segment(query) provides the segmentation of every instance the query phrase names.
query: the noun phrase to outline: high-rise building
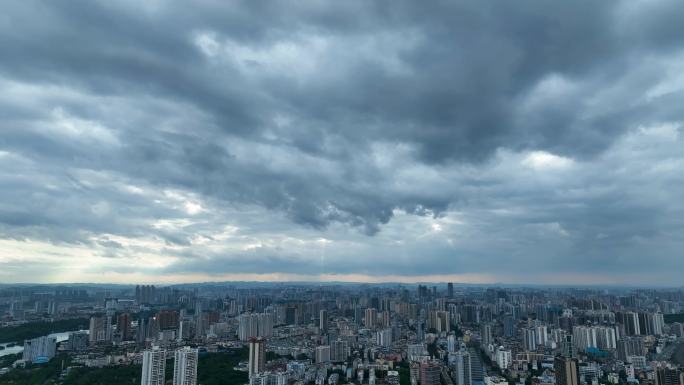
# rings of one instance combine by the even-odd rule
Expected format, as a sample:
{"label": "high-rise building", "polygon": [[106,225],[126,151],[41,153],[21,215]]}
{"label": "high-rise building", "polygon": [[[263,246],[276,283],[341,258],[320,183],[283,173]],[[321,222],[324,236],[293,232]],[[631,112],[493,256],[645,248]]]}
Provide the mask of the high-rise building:
{"label": "high-rise building", "polygon": [[341,362],[346,360],[349,354],[349,345],[347,341],[339,340],[339,339],[331,342],[331,361],[336,362]]}
{"label": "high-rise building", "polygon": [[554,363],[554,368],[556,379],[556,385],[580,385],[579,376],[579,367],[578,362],[575,358],[559,357],[561,356],[555,358]]}
{"label": "high-rise building", "polygon": [[450,331],[450,315],[448,311],[431,311],[428,316],[428,324],[430,328],[435,330],[437,333],[448,332]]}
{"label": "high-rise building", "polygon": [[574,352],[575,353],[573,340],[573,336],[568,334],[569,335],[565,335],[563,340],[561,344],[562,354],[563,357],[568,358],[574,358],[575,356]]}
{"label": "high-rise building", "polygon": [[384,328],[389,328],[391,325],[391,315],[390,311],[386,310],[382,312],[381,317],[382,325],[380,325]]}
{"label": "high-rise building", "polygon": [[131,319],[129,313],[123,313],[117,316],[117,331],[121,337],[122,341],[127,341],[132,339],[131,324]]}
{"label": "high-rise building", "polygon": [[599,348],[605,350],[612,350],[616,349],[616,333],[614,328],[605,326],[575,326],[573,329],[573,338],[575,346],[578,350],[583,351],[592,348]]}
{"label": "high-rise building", "polygon": [[179,322],[179,327],[177,337],[177,341],[181,341],[189,339],[193,337],[193,333],[194,325],[192,321],[190,320],[183,320]]}
{"label": "high-rise building", "polygon": [[258,337],[258,317],[254,314],[242,314],[239,318],[238,332],[240,340],[245,341]]}
{"label": "high-rise building", "polygon": [[498,367],[502,369],[508,369],[512,362],[512,354],[511,350],[507,350],[502,346],[496,350],[495,359]]}
{"label": "high-rise building", "polygon": [[261,339],[251,338],[249,344],[249,354],[248,373],[250,378],[257,374],[262,373],[265,369],[265,341]]}
{"label": "high-rise building", "polygon": [[466,304],[462,306],[460,311],[461,315],[461,321],[465,323],[476,324],[480,323],[480,309],[478,305],[474,304]]}
{"label": "high-rise building", "polygon": [[658,335],[662,335],[663,333],[663,329],[665,325],[664,317],[662,313],[658,312],[658,313],[653,314],[653,318],[654,326],[653,325],[654,334]]}
{"label": "high-rise building", "polygon": [[491,324],[487,323],[482,323],[480,329],[481,341],[484,347],[485,347],[493,342],[493,337],[492,328]]}
{"label": "high-rise building", "polygon": [[449,298],[453,298],[454,290],[454,288],[453,283],[449,282],[447,286],[447,297]]}
{"label": "high-rise building", "polygon": [[536,344],[539,346],[546,346],[548,342],[548,330],[547,326],[543,325],[540,325],[535,328]]}
{"label": "high-rise building", "polygon": [[391,346],[392,342],[392,330],[390,329],[384,329],[376,332],[376,343],[381,346],[386,347],[387,347]]}
{"label": "high-rise building", "polygon": [[154,303],[156,299],[156,287],[153,285],[136,285],[136,301],[141,304],[145,304]]}
{"label": "high-rise building", "polygon": [[598,348],[604,350],[615,350],[617,347],[617,334],[615,328],[606,326],[602,326],[597,328],[597,336]]}
{"label": "high-rise building", "polygon": [[575,326],[573,329],[573,340],[576,348],[580,351],[585,351],[590,348],[597,348],[598,343],[597,338],[596,328],[587,326]]}
{"label": "high-rise building", "polygon": [[328,314],[327,310],[320,310],[319,315],[319,327],[320,331],[324,333],[327,332],[328,328]]}
{"label": "high-rise building", "polygon": [[503,325],[504,337],[509,338],[511,338],[515,336],[516,330],[516,323],[515,319],[512,315],[508,314],[504,316],[503,321]]}
{"label": "high-rise building", "polygon": [[354,309],[354,320],[357,325],[362,325],[362,321],[364,316],[364,312],[362,307],[358,306],[357,305]]}
{"label": "high-rise building", "polygon": [[429,362],[423,362],[420,366],[420,385],[440,385],[440,371],[441,373],[440,365],[435,363]]}
{"label": "high-rise building", "polygon": [[453,359],[452,363],[454,382],[455,385],[472,385],[471,364],[470,354],[466,350],[462,350],[455,353],[451,353],[456,356]]}
{"label": "high-rise building", "polygon": [[[409,375],[410,373],[410,385],[417,385],[420,379],[421,373],[420,366],[419,364],[414,362],[410,364]],[[363,381],[359,381],[360,384]]]}
{"label": "high-rise building", "polygon": [[317,346],[315,350],[315,362],[318,363],[322,363],[329,362],[331,359],[331,349],[329,345],[325,345],[321,346]]}
{"label": "high-rise building", "polygon": [[150,350],[145,350],[143,353],[143,360],[141,380],[141,385],[165,385],[166,352],[158,347],[155,347]]}
{"label": "high-rise building", "polygon": [[56,338],[47,336],[44,336],[33,339],[24,341],[23,360],[30,362],[43,363],[48,361],[55,356],[56,348]]}
{"label": "high-rise building", "polygon": [[73,332],[69,333],[68,340],[64,344],[65,350],[72,351],[82,351],[87,350],[88,342],[88,334],[85,332]]}
{"label": "high-rise building", "polygon": [[616,321],[624,327],[625,334],[630,336],[642,334],[640,322],[638,314],[633,312],[616,312]]}
{"label": "high-rise building", "polygon": [[450,334],[447,338],[447,351],[450,353],[452,353],[456,351],[457,345],[457,340],[455,335],[454,334]]}
{"label": "high-rise building", "polygon": [[537,349],[536,340],[536,333],[534,328],[524,328],[522,331],[522,336],[523,348],[527,351],[534,351]]}
{"label": "high-rise building", "polygon": [[643,339],[640,337],[632,336],[634,337],[625,337],[617,341],[617,357],[619,360],[626,361],[628,357],[633,356],[640,356],[644,355],[645,351]]}
{"label": "high-rise building", "polygon": [[421,361],[423,358],[428,356],[428,352],[424,344],[411,344],[407,345],[407,357],[410,362],[414,362]]}
{"label": "high-rise building", "polygon": [[368,308],[365,310],[365,314],[364,323],[366,328],[368,328],[372,329],[376,327],[377,319],[377,310],[374,308]]}
{"label": "high-rise building", "polygon": [[472,384],[476,382],[480,383],[484,382],[485,372],[483,364],[479,352],[473,347],[467,349],[470,354],[470,368]]}
{"label": "high-rise building", "polygon": [[657,368],[655,371],[655,385],[684,385],[684,373],[680,370],[664,367],[666,368]]}
{"label": "high-rise building", "polygon": [[247,314],[242,314],[239,318],[239,326],[238,331],[239,337],[242,341],[246,341],[252,338],[267,338],[273,336],[274,317],[272,313],[249,313]]}
{"label": "high-rise building", "polygon": [[177,329],[179,324],[180,317],[178,311],[174,310],[162,310],[157,313],[156,317],[158,324],[160,330]]}
{"label": "high-rise building", "polygon": [[111,340],[111,318],[108,316],[103,316],[99,317],[90,317],[89,334],[89,341],[91,345],[106,342]]}
{"label": "high-rise building", "polygon": [[185,347],[175,351],[173,383],[173,385],[197,385],[198,350],[189,347]]}

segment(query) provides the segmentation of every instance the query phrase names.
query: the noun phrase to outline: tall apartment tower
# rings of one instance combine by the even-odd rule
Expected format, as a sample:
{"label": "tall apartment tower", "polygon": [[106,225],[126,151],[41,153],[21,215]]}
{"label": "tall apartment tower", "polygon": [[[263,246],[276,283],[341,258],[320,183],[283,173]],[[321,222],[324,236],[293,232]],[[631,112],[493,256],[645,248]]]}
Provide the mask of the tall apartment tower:
{"label": "tall apartment tower", "polygon": [[123,341],[128,341],[132,339],[131,320],[129,313],[121,313],[117,318],[117,329]]}
{"label": "tall apartment tower", "polygon": [[365,312],[365,317],[364,319],[365,327],[371,329],[376,327],[377,319],[377,310],[374,308],[367,308]]}
{"label": "tall apartment tower", "polygon": [[319,328],[322,333],[323,333],[327,332],[328,328],[328,314],[327,310],[320,310],[319,315]]}
{"label": "tall apartment tower", "polygon": [[571,335],[566,335],[563,340],[562,345],[561,343],[562,353],[563,357],[568,358],[575,358],[574,349],[573,336]]}
{"label": "tall apartment tower", "polygon": [[143,354],[143,360],[141,380],[141,385],[165,385],[165,376],[166,362],[165,351],[160,349],[159,347],[154,347],[153,349],[144,351]]}
{"label": "tall apartment tower", "polygon": [[103,316],[99,317],[90,317],[89,334],[89,342],[92,346],[94,344],[101,343],[111,341],[111,331],[112,327],[111,322],[111,318],[107,316]]}
{"label": "tall apartment tower", "polygon": [[463,350],[458,352],[454,353],[455,357],[453,364],[453,370],[455,382],[455,385],[472,385],[471,359],[470,355],[467,351]]}
{"label": "tall apartment tower", "polygon": [[425,362],[420,365],[420,381],[419,379],[420,385],[440,385],[440,376],[441,370],[439,365],[432,363]]}
{"label": "tall apartment tower", "polygon": [[46,362],[55,356],[56,350],[56,338],[47,336],[44,336],[25,341],[24,343],[23,360],[31,362]]}
{"label": "tall apartment tower", "polygon": [[265,341],[260,339],[252,338],[249,343],[249,361],[248,368],[249,378],[251,378],[255,375],[264,371],[265,369]]}
{"label": "tall apartment tower", "polygon": [[577,359],[559,356],[555,358],[554,363],[554,369],[556,377],[556,385],[580,385],[579,376],[579,368]]}
{"label": "tall apartment tower", "polygon": [[684,374],[679,370],[671,368],[657,368],[655,371],[655,385],[679,385],[684,383]]}
{"label": "tall apartment tower", "polygon": [[175,351],[173,385],[197,385],[198,349],[194,349],[189,347],[184,347]]}

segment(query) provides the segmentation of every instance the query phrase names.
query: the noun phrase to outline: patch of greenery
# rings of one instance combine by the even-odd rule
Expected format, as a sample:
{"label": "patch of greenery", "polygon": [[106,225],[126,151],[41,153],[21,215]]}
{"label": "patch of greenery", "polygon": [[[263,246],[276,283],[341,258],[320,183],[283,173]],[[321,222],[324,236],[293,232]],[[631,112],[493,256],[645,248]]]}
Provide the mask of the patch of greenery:
{"label": "patch of greenery", "polygon": [[680,313],[678,314],[667,314],[663,315],[663,316],[665,323],[684,322],[684,313]]}
{"label": "patch of greenery", "polygon": [[100,368],[91,368],[81,367],[71,369],[64,382],[64,385],[106,385],[129,384],[140,384],[141,380],[141,365],[129,365],[127,366],[112,366]]}
{"label": "patch of greenery", "polygon": [[62,363],[68,364],[69,358],[65,355],[61,355],[54,358],[46,364],[40,365],[29,365],[25,368],[14,369],[4,375],[0,376],[0,385],[51,385],[56,384],[61,373]]}
{"label": "patch of greenery", "polygon": [[0,328],[0,343],[11,342],[15,342],[22,345],[24,340],[30,339],[50,334],[85,329],[89,326],[89,319],[80,318],[76,319],[61,320],[52,322],[34,322],[16,326],[6,327]]}
{"label": "patch of greenery", "polygon": [[248,373],[232,369],[240,362],[248,359],[248,349],[244,348],[224,353],[217,353],[201,355],[198,364],[198,383],[205,385],[241,385],[248,382]]}
{"label": "patch of greenery", "polygon": [[18,353],[16,354],[10,354],[0,357],[0,368],[3,368],[11,366],[14,362],[22,358],[22,353]]}

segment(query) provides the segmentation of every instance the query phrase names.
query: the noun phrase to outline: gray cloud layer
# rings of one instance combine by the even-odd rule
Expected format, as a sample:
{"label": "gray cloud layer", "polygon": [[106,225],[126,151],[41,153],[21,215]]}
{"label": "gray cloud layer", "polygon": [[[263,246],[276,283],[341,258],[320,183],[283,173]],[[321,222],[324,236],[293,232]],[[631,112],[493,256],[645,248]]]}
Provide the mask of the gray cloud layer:
{"label": "gray cloud layer", "polygon": [[[325,273],[382,275],[487,274],[506,282],[506,272],[525,267],[520,279],[536,280],[535,273],[574,274],[603,271],[623,282],[639,271],[645,284],[663,274],[674,283],[672,270],[682,271],[682,203],[684,152],[681,123],[684,119],[684,8],[676,1],[575,2],[558,4],[541,1],[489,4],[478,1],[440,2],[205,2],[183,4],[159,0],[147,2],[24,2],[8,5],[0,18],[0,166],[0,233],[11,254],[15,245],[45,242],[66,247],[85,247],[94,257],[112,260],[105,269],[153,274],[203,273]],[[166,262],[143,268],[151,254]]]}

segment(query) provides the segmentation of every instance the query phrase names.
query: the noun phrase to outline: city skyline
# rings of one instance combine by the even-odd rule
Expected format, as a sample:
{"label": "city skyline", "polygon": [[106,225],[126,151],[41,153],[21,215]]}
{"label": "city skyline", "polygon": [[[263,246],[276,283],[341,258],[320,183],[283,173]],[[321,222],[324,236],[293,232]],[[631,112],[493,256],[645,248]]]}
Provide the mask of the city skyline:
{"label": "city skyline", "polygon": [[436,285],[338,285],[274,284],[270,285],[194,284],[171,286],[139,285],[18,286],[5,284],[0,289],[0,384],[39,383],[59,385],[86,384],[196,385],[496,385],[525,384],[560,385],[684,385],[684,289],[668,289],[501,287],[462,286],[451,283]]}
{"label": "city skyline", "polygon": [[0,165],[0,283],[68,283],[72,282],[169,284],[230,281],[383,283],[451,282],[473,284],[591,285],[680,287],[684,265],[684,75],[684,9],[678,1],[637,1],[552,3],[532,1],[488,5],[473,1],[432,4],[351,1],[314,3],[204,2],[191,6],[161,0],[101,2],[75,0],[68,3],[25,1],[5,5],[0,27]]}

